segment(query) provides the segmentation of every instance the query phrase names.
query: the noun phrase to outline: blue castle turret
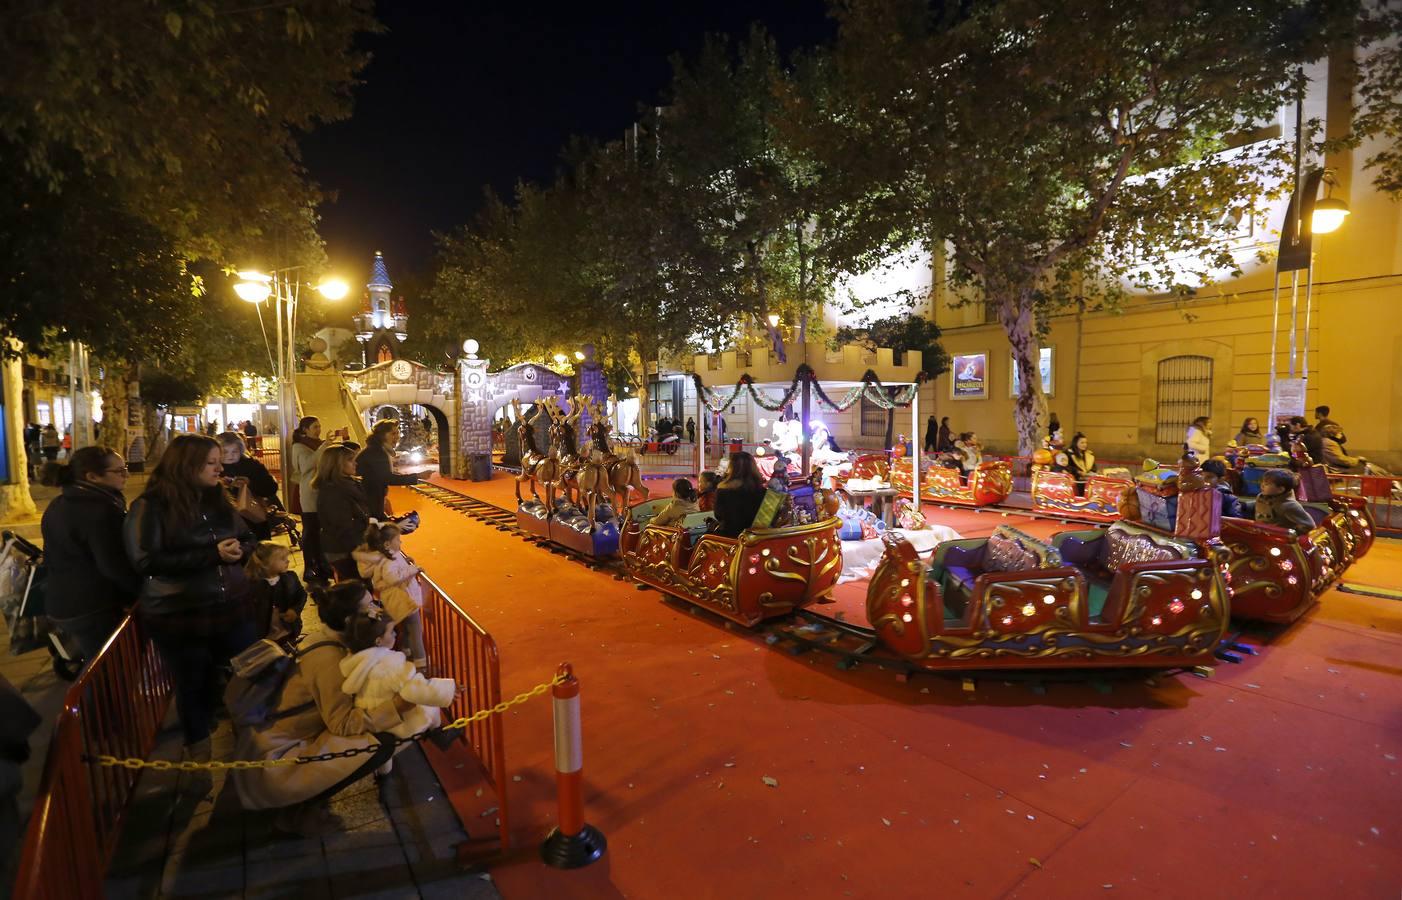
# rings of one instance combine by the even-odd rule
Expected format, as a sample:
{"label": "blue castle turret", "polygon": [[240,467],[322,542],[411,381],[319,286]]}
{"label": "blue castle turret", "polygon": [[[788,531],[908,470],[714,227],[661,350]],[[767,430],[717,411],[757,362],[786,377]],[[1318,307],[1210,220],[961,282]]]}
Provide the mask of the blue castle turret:
{"label": "blue castle turret", "polygon": [[376,251],[372,266],[371,278],[367,284],[361,312],[354,317],[356,338],[362,345],[365,364],[374,364],[395,359],[398,355],[398,344],[407,338],[407,311],[402,297],[393,299],[391,294],[393,287],[382,252]]}

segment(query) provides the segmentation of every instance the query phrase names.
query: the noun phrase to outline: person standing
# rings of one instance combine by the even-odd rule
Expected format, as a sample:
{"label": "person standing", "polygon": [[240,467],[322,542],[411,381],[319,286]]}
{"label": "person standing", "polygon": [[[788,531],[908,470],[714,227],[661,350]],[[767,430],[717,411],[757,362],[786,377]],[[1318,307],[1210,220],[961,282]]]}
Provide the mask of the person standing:
{"label": "person standing", "polygon": [[932,413],[927,420],[927,425],[922,445],[925,453],[934,453],[938,446],[938,424],[935,416]]}
{"label": "person standing", "polygon": [[322,428],[318,418],[309,416],[302,419],[294,431],[290,457],[292,470],[303,522],[304,575],[308,580],[329,581],[331,572],[322,552],[316,489],[313,482],[320,456],[320,450],[324,443],[320,437]]}
{"label": "person standing", "polygon": [[1260,430],[1258,418],[1248,417],[1243,422],[1240,430],[1235,437],[1235,441],[1238,447],[1245,447],[1265,444],[1265,438]]}
{"label": "person standing", "polygon": [[355,451],[343,444],[333,444],[322,447],[312,485],[316,493],[322,553],[330,566],[341,579],[357,579],[359,575],[352,554],[359,544],[372,517],[362,479],[356,475],[357,463]]}
{"label": "person standing", "polygon": [[936,452],[943,453],[955,450],[953,436],[951,428],[949,424],[949,417],[946,416],[941,419],[939,428],[937,433]]}
{"label": "person standing", "polygon": [[56,462],[61,443],[60,437],[54,425],[50,423],[44,426],[40,435],[40,447],[44,459],[49,462]]}
{"label": "person standing", "polygon": [[61,494],[50,503],[41,520],[45,563],[48,573],[46,596],[47,613],[62,631],[73,639],[85,661],[94,658],[124,618],[127,609],[135,602],[141,581],[126,555],[123,539],[123,525],[128,509],[123,493],[129,473],[122,457],[112,448],[92,446],[76,450],[67,464],[47,466],[44,483],[61,487]]}
{"label": "person standing", "polygon": [[[410,485],[418,483],[420,479],[416,474],[402,475],[394,473],[391,455],[399,437],[399,422],[393,419],[382,419],[374,425],[365,447],[356,459],[356,472],[361,478],[370,517],[378,519],[387,515],[387,490],[389,485]],[[363,525],[356,537],[358,541],[364,530]]]}
{"label": "person standing", "polygon": [[1186,448],[1193,453],[1197,461],[1201,462],[1210,458],[1210,441],[1212,430],[1210,416],[1200,416],[1195,418],[1187,430],[1185,437]]}
{"label": "person standing", "polygon": [[223,485],[220,443],[205,435],[181,434],[172,440],[152,472],[145,492],[134,502],[122,529],[126,552],[136,572],[145,578],[139,593],[139,609],[144,628],[170,668],[175,685],[176,705],[184,736],[186,759],[208,762],[215,711],[220,701],[220,675],[230,658],[253,642],[253,627],[247,616],[248,585],[242,565],[254,546],[254,536],[236,511]]}
{"label": "person standing", "polygon": [[[263,463],[249,455],[244,438],[236,432],[231,431],[220,434],[217,439],[221,448],[221,461],[226,485],[236,490],[244,483],[248,485],[249,493],[267,509],[277,509],[282,507],[278,495],[278,484]],[[271,536],[271,521],[249,523],[258,540],[268,540]]]}
{"label": "person standing", "polygon": [[685,429],[688,441],[694,443],[696,439],[696,424],[694,418],[688,417],[685,424]]}

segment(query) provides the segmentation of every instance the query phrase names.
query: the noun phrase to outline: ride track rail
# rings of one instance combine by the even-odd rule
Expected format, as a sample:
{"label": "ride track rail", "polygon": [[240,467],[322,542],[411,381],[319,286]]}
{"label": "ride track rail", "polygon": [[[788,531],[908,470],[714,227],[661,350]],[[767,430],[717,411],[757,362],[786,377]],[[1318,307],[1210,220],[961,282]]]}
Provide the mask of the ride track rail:
{"label": "ride track rail", "polygon": [[[1134,668],[1119,669],[985,670],[955,671],[929,669],[902,657],[884,653],[875,631],[805,607],[781,619],[772,620],[749,632],[762,636],[766,644],[794,656],[817,650],[836,657],[835,668],[846,671],[863,663],[894,672],[898,680],[905,681],[917,673],[963,680],[967,689],[978,678],[1027,683],[1034,693],[1042,693],[1044,683],[1090,682],[1100,693],[1107,693],[1113,681],[1141,680],[1184,673],[1210,678],[1210,667],[1173,667],[1157,670]],[[608,572],[618,582],[630,577],[619,559],[599,559],[570,549],[518,528],[513,511],[433,483],[420,483],[409,487],[432,501],[596,571]],[[1242,655],[1257,655],[1257,648],[1241,642],[1241,629],[1222,637],[1215,655],[1224,662],[1239,663]],[[659,591],[667,600],[687,605],[694,616],[714,618],[729,631],[739,626],[664,591]],[[634,583],[639,590],[658,590],[649,585]],[[991,507],[1004,515],[1009,511]]]}

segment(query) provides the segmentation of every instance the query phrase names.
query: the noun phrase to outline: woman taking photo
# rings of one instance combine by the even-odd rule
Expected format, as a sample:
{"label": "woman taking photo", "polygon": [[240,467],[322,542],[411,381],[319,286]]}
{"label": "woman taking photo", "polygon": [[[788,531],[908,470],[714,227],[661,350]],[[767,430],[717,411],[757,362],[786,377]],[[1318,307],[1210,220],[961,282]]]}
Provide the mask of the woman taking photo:
{"label": "woman taking photo", "polygon": [[721,482],[715,493],[714,515],[718,525],[714,533],[721,536],[735,538],[752,525],[766,494],[765,480],[752,456],[746,452],[731,453],[725,480]]}
{"label": "woman taking photo", "polygon": [[[278,484],[261,462],[248,455],[244,437],[235,432],[224,432],[218,436],[225,484],[236,491],[245,482],[248,486],[250,495],[257,500],[267,509],[282,508],[278,496]],[[271,522],[249,522],[250,527],[259,541],[271,538]]]}
{"label": "woman taking photo", "polygon": [[419,482],[418,475],[398,475],[393,472],[392,453],[399,439],[399,422],[393,419],[382,419],[374,425],[365,447],[356,460],[357,473],[362,480],[370,514],[377,519],[387,515],[386,502],[388,485],[411,485]]}
{"label": "woman taking photo", "polygon": [[135,501],[123,527],[126,552],[137,573],[146,577],[138,596],[143,626],[171,669],[176,691],[176,704],[184,734],[186,759],[209,761],[214,712],[220,701],[220,672],[230,658],[253,642],[253,628],[246,615],[248,587],[242,566],[255,540],[221,484],[222,454],[219,443],[205,435],[181,434],[173,439],[153,471],[146,491]]}
{"label": "woman taking photo", "polygon": [[125,616],[125,610],[135,602],[141,581],[125,554],[122,531],[128,508],[123,493],[129,472],[121,456],[109,447],[85,447],[74,452],[67,465],[46,467],[44,483],[61,487],[62,493],[47,506],[41,523],[47,572],[47,613],[62,631],[75,641],[85,661],[94,658]]}
{"label": "woman taking photo", "polygon": [[[362,479],[356,476],[356,459],[354,450],[342,444],[333,444],[322,448],[312,486],[316,494],[322,553],[333,570],[342,579],[359,579],[357,566],[351,554],[358,546],[372,518]],[[373,517],[382,519],[383,511]]]}
{"label": "woman taking photo", "polygon": [[300,507],[303,523],[304,574],[306,579],[325,581],[329,580],[329,567],[322,555],[316,488],[312,484],[320,456],[319,451],[323,443],[321,439],[321,422],[315,417],[303,417],[293,434],[293,441],[290,452],[293,481],[297,491],[297,502]]}

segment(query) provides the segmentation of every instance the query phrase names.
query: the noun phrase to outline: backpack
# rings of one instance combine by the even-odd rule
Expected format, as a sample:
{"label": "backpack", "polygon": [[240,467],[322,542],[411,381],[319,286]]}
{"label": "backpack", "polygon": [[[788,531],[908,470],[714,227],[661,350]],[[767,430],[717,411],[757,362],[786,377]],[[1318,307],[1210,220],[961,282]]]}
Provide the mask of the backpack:
{"label": "backpack", "polygon": [[230,680],[224,692],[224,702],[234,727],[259,727],[310,708],[313,704],[307,703],[293,709],[277,712],[283,689],[298,660],[314,649],[326,646],[344,647],[337,641],[320,641],[299,650],[289,648],[268,639],[262,639],[234,657],[231,661],[235,674]]}

